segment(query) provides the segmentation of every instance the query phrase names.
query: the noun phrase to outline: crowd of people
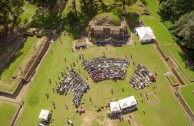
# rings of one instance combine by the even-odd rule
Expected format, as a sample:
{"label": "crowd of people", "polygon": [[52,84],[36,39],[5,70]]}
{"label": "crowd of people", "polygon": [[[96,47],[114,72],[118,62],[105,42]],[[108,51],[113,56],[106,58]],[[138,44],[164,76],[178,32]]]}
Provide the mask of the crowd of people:
{"label": "crowd of people", "polygon": [[57,88],[57,93],[62,94],[73,93],[73,98],[72,103],[77,107],[79,106],[81,101],[81,97],[82,97],[84,92],[86,92],[86,91],[89,87],[89,86],[86,82],[85,83],[82,79],[74,70],[75,69],[71,69],[67,74],[66,73],[62,80],[59,84]]}
{"label": "crowd of people", "polygon": [[86,60],[85,59],[82,63],[83,66],[86,71],[87,69],[87,71],[93,80],[94,82],[98,82],[103,80],[112,79],[118,79],[122,80],[125,79],[127,71],[126,68],[129,64],[129,60],[128,59],[110,58],[105,57],[107,56],[103,56],[101,57],[96,57],[91,60],[92,61]]}
{"label": "crowd of people", "polygon": [[104,46],[108,45],[119,46],[124,46],[122,45],[126,44],[124,40],[122,39],[120,40],[119,40],[115,42],[103,40],[104,41],[97,41],[94,43],[98,46]]}
{"label": "crowd of people", "polygon": [[148,84],[150,84],[155,81],[156,81],[156,75],[153,74],[148,68],[141,64],[138,64],[133,75],[132,76],[131,80],[130,81],[131,85],[136,89],[144,88],[145,87],[150,85]]}

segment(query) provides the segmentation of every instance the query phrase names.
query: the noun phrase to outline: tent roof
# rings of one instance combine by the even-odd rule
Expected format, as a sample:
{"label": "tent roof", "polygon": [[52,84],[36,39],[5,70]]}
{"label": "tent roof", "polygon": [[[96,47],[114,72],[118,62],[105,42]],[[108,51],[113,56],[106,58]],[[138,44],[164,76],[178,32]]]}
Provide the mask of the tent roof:
{"label": "tent roof", "polygon": [[135,29],[140,39],[141,40],[154,39],[155,39],[155,37],[153,33],[153,32],[150,27],[138,27]]}
{"label": "tent roof", "polygon": [[48,120],[49,112],[48,110],[41,110],[40,114],[39,115],[39,119],[41,119]]}
{"label": "tent roof", "polygon": [[130,107],[137,104],[136,100],[134,96],[130,96],[130,97],[125,98],[118,101],[121,108],[122,109],[129,107]]}
{"label": "tent roof", "polygon": [[121,111],[120,110],[119,102],[110,102],[110,103],[111,112],[115,111],[113,112],[117,111]]}

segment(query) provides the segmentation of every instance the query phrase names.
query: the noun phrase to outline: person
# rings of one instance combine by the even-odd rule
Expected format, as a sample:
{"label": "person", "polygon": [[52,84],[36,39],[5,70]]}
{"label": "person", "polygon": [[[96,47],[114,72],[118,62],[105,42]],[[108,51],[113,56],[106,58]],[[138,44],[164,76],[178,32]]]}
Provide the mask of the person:
{"label": "person", "polygon": [[90,102],[92,102],[92,98],[90,96],[89,98]]}
{"label": "person", "polygon": [[145,111],[143,107],[143,112],[145,115]]}
{"label": "person", "polygon": [[111,93],[113,96],[113,89],[111,89]]}
{"label": "person", "polygon": [[122,88],[122,92],[124,92],[124,88]]}
{"label": "person", "polygon": [[56,109],[55,102],[52,101],[53,108]]}
{"label": "person", "polygon": [[49,98],[49,94],[47,93],[45,93],[46,98],[48,99]]}

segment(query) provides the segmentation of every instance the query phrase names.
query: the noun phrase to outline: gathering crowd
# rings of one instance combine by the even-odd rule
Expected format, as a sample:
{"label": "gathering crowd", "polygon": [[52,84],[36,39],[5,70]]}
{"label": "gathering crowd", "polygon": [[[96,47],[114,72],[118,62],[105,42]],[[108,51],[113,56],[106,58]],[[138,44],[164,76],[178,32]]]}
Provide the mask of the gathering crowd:
{"label": "gathering crowd", "polygon": [[156,75],[153,74],[148,68],[141,64],[138,64],[133,75],[132,76],[130,82],[132,86],[136,89],[144,88],[145,87],[150,85],[148,84],[150,84],[155,81],[156,81]]}
{"label": "gathering crowd", "polygon": [[128,59],[110,58],[105,57],[107,56],[102,56],[100,57],[96,57],[91,60],[92,61],[86,60],[85,59],[82,63],[83,66],[86,71],[87,69],[88,74],[90,75],[94,82],[98,82],[103,80],[112,79],[118,79],[122,80],[125,79],[127,71],[126,68],[129,64],[129,60]]}
{"label": "gathering crowd", "polygon": [[57,93],[62,94],[73,93],[73,98],[72,102],[77,108],[80,104],[81,100],[81,98],[86,91],[89,87],[89,86],[86,82],[85,83],[82,79],[74,70],[75,69],[71,69],[63,78],[61,82],[59,82],[59,84],[57,88]]}
{"label": "gathering crowd", "polygon": [[130,82],[132,86],[136,89],[144,88],[145,87],[150,85],[148,84],[150,84],[155,81],[156,81],[156,75],[153,74],[148,68],[141,64],[138,64],[133,75],[132,76]]}

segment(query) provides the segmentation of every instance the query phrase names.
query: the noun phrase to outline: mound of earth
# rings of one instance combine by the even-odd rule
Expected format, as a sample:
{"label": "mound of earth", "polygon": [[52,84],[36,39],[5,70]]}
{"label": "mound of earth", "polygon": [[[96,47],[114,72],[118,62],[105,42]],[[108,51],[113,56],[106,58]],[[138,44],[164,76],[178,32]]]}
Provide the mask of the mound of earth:
{"label": "mound of earth", "polygon": [[93,22],[94,21],[96,26],[102,26],[106,25],[111,26],[120,26],[121,25],[121,21],[120,18],[112,13],[102,13],[93,18]]}

